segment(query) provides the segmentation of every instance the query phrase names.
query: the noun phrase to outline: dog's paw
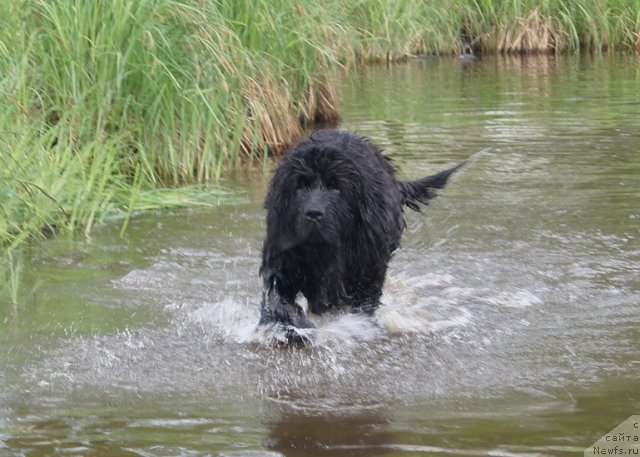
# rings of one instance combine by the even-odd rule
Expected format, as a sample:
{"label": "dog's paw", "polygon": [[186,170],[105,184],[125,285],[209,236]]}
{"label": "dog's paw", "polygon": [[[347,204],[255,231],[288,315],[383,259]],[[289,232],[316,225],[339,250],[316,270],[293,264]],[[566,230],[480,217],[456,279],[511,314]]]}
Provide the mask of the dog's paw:
{"label": "dog's paw", "polygon": [[304,328],[300,328],[278,322],[265,323],[261,322],[258,326],[257,330],[262,334],[267,341],[273,344],[291,347],[296,347],[300,348],[313,345],[314,339],[313,332],[310,327]]}
{"label": "dog's paw", "polygon": [[313,345],[314,339],[313,334],[307,330],[297,328],[293,327],[288,327],[285,331],[285,341],[288,346],[301,347],[307,347]]}

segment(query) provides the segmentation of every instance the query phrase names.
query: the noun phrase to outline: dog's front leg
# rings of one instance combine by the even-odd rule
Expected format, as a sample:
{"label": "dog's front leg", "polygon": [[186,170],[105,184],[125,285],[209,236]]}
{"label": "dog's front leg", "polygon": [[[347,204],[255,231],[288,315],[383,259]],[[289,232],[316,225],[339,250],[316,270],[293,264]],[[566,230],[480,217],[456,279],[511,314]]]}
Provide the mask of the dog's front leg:
{"label": "dog's front leg", "polygon": [[316,327],[308,319],[303,310],[300,306],[296,304],[294,300],[288,299],[282,296],[272,289],[263,290],[261,309],[260,325],[279,324],[288,325],[299,328],[311,328]]}
{"label": "dog's front leg", "polygon": [[287,342],[290,344],[303,345],[309,342],[307,337],[298,333],[295,329],[315,328],[314,324],[308,319],[304,311],[295,301],[295,296],[289,297],[279,291],[276,277],[268,281],[265,277],[265,282],[263,290],[261,308],[261,314],[259,325],[282,325],[285,329]]}

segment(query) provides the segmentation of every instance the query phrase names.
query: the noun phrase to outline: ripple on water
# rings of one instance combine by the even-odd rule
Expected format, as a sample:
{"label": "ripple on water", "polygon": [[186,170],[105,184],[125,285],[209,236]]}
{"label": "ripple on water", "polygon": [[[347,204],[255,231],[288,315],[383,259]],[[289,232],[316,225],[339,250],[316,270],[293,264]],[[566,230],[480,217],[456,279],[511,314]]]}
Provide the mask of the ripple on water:
{"label": "ripple on water", "polygon": [[[317,318],[312,348],[292,349],[272,344],[272,334],[257,331],[259,290],[255,254],[241,246],[240,252],[220,254],[219,249],[172,248],[162,252],[146,267],[135,269],[110,284],[115,290],[146,297],[142,304],[131,305],[152,307],[168,316],[169,325],[159,328],[122,329],[116,333],[67,338],[57,343],[38,364],[25,368],[25,377],[40,390],[87,388],[117,397],[122,392],[191,395],[199,391],[203,398],[261,400],[307,409],[377,408],[385,405],[454,399],[499,397],[509,390],[542,399],[553,395],[567,383],[595,383],[604,371],[613,369],[611,362],[598,357],[608,334],[603,323],[620,322],[619,333],[634,319],[631,304],[639,293],[629,288],[625,275],[638,267],[638,259],[630,255],[625,239],[584,229],[559,236],[548,230],[534,232],[534,236],[508,239],[508,229],[473,231],[482,241],[463,233],[463,227],[452,223],[453,228],[432,243],[420,238],[423,227],[408,231],[404,248],[394,257],[380,308],[373,318],[350,314]],[[606,349],[610,354],[623,354],[628,343]]]}

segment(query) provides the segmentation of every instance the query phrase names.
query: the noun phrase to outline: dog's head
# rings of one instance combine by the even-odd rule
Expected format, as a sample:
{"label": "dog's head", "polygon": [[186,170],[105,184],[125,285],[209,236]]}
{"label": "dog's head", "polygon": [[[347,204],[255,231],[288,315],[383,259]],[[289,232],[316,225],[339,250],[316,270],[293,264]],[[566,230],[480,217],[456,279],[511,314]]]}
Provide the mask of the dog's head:
{"label": "dog's head", "polygon": [[341,234],[353,220],[353,206],[349,198],[351,194],[349,176],[355,174],[349,161],[344,159],[343,154],[337,149],[323,145],[301,144],[286,157],[274,177],[265,205],[269,212],[267,222],[269,230],[282,249],[304,244],[309,245],[325,245],[339,247]]}
{"label": "dog's head", "polygon": [[401,223],[401,214],[389,214],[388,208],[393,207],[397,213],[401,209],[395,193],[390,192],[396,185],[391,166],[377,148],[367,141],[347,133],[334,131],[321,131],[298,144],[283,160],[272,181],[265,205],[268,211],[267,222],[267,238],[283,250],[302,245],[314,246],[321,249],[340,248],[356,230],[371,236],[389,229],[389,225]]}

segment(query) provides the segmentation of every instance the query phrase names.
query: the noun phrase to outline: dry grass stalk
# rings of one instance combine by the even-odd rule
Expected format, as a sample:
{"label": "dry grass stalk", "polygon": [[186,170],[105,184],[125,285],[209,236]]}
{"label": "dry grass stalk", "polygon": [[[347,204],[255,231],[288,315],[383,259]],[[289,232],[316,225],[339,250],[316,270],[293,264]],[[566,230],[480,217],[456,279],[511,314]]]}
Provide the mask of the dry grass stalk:
{"label": "dry grass stalk", "polygon": [[305,118],[301,120],[304,125],[310,122],[329,124],[335,124],[340,120],[339,95],[336,86],[329,79],[326,75],[309,88],[307,101],[305,109]]}
{"label": "dry grass stalk", "polygon": [[248,127],[243,137],[243,145],[253,145],[254,150],[266,150],[276,153],[281,153],[287,150],[302,134],[302,129],[291,102],[291,97],[286,88],[277,86],[271,81],[263,79],[261,81],[253,80],[244,94],[245,101],[247,108]]}
{"label": "dry grass stalk", "polygon": [[555,51],[556,47],[555,33],[550,23],[546,21],[540,16],[539,9],[535,8],[530,14],[527,19],[520,23],[521,29],[512,42],[510,46],[509,52],[520,53],[551,53]]}

